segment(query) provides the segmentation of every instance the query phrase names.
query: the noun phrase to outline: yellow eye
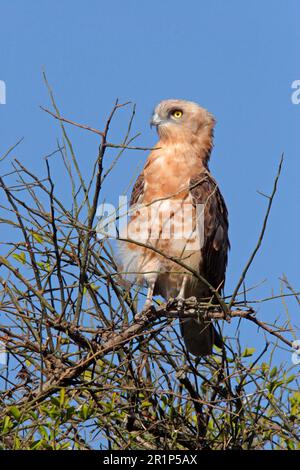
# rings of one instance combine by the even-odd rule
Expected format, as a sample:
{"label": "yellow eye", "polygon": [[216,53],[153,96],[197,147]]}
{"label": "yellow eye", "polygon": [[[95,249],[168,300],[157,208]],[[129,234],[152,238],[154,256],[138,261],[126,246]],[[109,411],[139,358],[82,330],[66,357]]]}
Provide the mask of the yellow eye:
{"label": "yellow eye", "polygon": [[183,114],[181,110],[174,110],[176,111],[172,112],[172,116],[177,119],[181,118]]}

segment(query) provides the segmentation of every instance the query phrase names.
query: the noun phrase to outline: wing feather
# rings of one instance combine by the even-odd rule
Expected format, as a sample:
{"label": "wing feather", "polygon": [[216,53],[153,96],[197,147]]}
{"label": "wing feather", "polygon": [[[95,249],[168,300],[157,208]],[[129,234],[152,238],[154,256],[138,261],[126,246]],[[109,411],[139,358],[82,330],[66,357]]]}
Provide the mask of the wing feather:
{"label": "wing feather", "polygon": [[201,273],[214,288],[221,291],[224,287],[225,275],[230,244],[228,236],[228,212],[224,200],[216,182],[207,170],[194,177],[190,181],[190,192],[194,205],[199,204],[204,204],[204,241],[202,249],[202,258]]}
{"label": "wing feather", "polygon": [[144,188],[144,178],[143,171],[138,177],[133,187],[130,200],[130,206],[131,206],[139,202],[141,202],[142,196],[143,198]]}

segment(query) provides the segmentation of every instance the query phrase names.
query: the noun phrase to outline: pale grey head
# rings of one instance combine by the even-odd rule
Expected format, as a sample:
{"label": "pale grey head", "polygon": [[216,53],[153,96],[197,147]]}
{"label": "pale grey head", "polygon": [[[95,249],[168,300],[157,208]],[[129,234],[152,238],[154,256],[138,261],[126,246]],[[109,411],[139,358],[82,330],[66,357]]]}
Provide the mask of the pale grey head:
{"label": "pale grey head", "polygon": [[215,122],[213,115],[196,103],[190,101],[175,99],[163,100],[155,107],[151,121],[151,126],[156,126],[159,134],[163,129],[176,131],[185,130],[197,135],[202,130],[207,129],[211,130],[214,126]]}

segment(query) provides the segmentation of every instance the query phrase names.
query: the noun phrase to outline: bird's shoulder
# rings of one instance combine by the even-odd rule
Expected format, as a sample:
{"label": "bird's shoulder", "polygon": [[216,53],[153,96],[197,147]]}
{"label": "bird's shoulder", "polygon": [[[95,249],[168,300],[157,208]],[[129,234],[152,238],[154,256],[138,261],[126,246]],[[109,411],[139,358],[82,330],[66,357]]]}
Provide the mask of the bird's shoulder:
{"label": "bird's shoulder", "polygon": [[144,188],[145,182],[144,172],[141,172],[141,173],[136,180],[133,187],[130,200],[130,206],[131,206],[138,203],[140,199],[141,199],[144,192]]}
{"label": "bird's shoulder", "polygon": [[190,185],[189,183],[191,197],[194,204],[206,204],[206,208],[210,214],[213,211],[216,215],[222,215],[223,222],[228,228],[228,212],[225,201],[220,190],[217,182],[208,170],[204,169],[197,174],[192,176],[190,179]]}

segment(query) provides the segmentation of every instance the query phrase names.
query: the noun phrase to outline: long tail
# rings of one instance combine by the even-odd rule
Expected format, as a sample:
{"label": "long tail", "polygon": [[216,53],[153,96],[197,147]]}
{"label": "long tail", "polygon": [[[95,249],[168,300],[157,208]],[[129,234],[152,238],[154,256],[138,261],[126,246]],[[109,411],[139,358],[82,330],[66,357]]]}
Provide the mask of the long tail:
{"label": "long tail", "polygon": [[180,326],[182,335],[187,349],[190,353],[196,356],[204,356],[212,354],[213,344],[215,344],[219,347],[222,347],[222,340],[220,336],[214,327],[211,321],[204,321],[200,319],[185,319],[180,322]]}

